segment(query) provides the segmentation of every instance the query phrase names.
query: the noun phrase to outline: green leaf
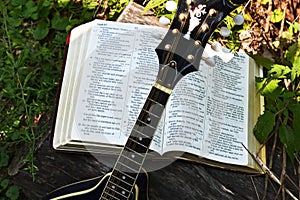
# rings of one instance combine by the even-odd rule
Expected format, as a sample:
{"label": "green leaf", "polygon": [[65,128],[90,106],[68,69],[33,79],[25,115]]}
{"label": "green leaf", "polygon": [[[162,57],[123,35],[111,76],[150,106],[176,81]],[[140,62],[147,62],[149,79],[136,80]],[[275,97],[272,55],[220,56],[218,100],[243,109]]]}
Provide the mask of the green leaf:
{"label": "green leaf", "polygon": [[260,4],[265,5],[268,3],[269,3],[270,0],[262,0],[260,3]]}
{"label": "green leaf", "polygon": [[65,29],[67,26],[69,22],[69,19],[66,17],[61,17],[59,13],[60,12],[56,12],[54,15],[53,19],[51,21],[52,28],[58,30],[65,30]]}
{"label": "green leaf", "polygon": [[294,159],[295,144],[294,141],[295,139],[293,130],[290,126],[286,125],[281,125],[279,128],[279,134],[280,140],[285,146],[287,152],[289,156],[293,163]]}
{"label": "green leaf", "polygon": [[39,5],[38,14],[39,17],[42,18],[47,18],[50,13],[51,9],[51,5],[50,2],[46,1],[43,2],[43,3]]}
{"label": "green leaf", "polygon": [[259,66],[262,66],[267,68],[268,69],[272,68],[271,67],[274,63],[272,60],[261,56],[253,56],[253,58]]}
{"label": "green leaf", "polygon": [[293,120],[292,122],[295,135],[295,145],[296,151],[300,152],[300,122],[299,124],[300,120],[300,104],[296,104],[291,107],[291,108],[293,115]]}
{"label": "green leaf", "polygon": [[[82,1],[83,3],[83,7],[89,9],[94,9],[98,4],[98,2],[97,1],[89,0],[84,0]],[[125,3],[128,1],[123,1],[121,0],[120,3],[120,4]]]}
{"label": "green leaf", "polygon": [[39,23],[33,33],[34,38],[37,40],[41,40],[45,38],[48,34],[49,33],[49,29],[48,24],[44,21],[43,21]]}
{"label": "green leaf", "polygon": [[271,80],[266,79],[266,80],[260,91],[261,94],[265,96],[269,96],[270,97],[279,94],[279,85],[278,83],[282,81],[280,80],[273,79]]}
{"label": "green leaf", "polygon": [[276,9],[271,13],[271,16],[270,20],[272,23],[276,23],[281,21],[283,18],[283,14],[284,16],[283,12],[278,9]]}
{"label": "green leaf", "polygon": [[11,186],[11,188],[10,186],[6,192],[6,197],[10,198],[12,200],[17,200],[19,196],[19,188],[16,186]]}
{"label": "green leaf", "polygon": [[295,58],[299,57],[300,53],[300,41],[297,43],[295,43],[293,44],[288,47],[288,51],[286,51],[285,57],[287,60],[288,61],[292,64],[294,63]]}
{"label": "green leaf", "polygon": [[26,5],[24,4],[28,1],[24,0],[12,0],[9,2],[11,6],[16,7],[22,5]]}
{"label": "green leaf", "polygon": [[20,25],[21,25],[22,21],[20,18],[11,17],[7,17],[7,20],[8,24],[14,27],[16,27]]}
{"label": "green leaf", "polygon": [[58,3],[59,7],[65,7],[69,4],[68,3],[72,1],[73,0],[58,0]]}
{"label": "green leaf", "polygon": [[23,11],[23,16],[26,18],[32,17],[34,13],[38,10],[38,6],[34,3],[36,2],[30,1],[28,1],[25,5],[25,9]]}
{"label": "green leaf", "polygon": [[282,34],[282,38],[289,39],[287,40],[292,40],[294,38],[292,33],[290,32],[292,31],[284,31]]}
{"label": "green leaf", "polygon": [[1,148],[0,146],[0,170],[2,167],[6,167],[8,164],[9,159],[9,155],[7,153],[5,148]]}
{"label": "green leaf", "polygon": [[145,7],[144,12],[145,13],[149,10],[159,6],[167,1],[168,0],[150,0]]}
{"label": "green leaf", "polygon": [[269,111],[265,111],[262,115],[260,115],[256,124],[253,130],[254,134],[259,142],[262,144],[266,142],[266,141],[273,129],[275,125],[275,114]]}
{"label": "green leaf", "polygon": [[297,22],[292,23],[287,21],[287,22],[290,26],[289,29],[294,29],[293,32],[294,33],[298,33],[296,32],[300,31],[300,24]]}
{"label": "green leaf", "polygon": [[272,65],[272,67],[268,72],[268,74],[272,76],[272,78],[286,78],[286,76],[290,71],[291,73],[291,69],[289,67],[277,64],[273,64],[275,65]]}
{"label": "green leaf", "polygon": [[298,57],[294,56],[297,58],[294,58],[293,66],[291,74],[291,81],[294,81],[298,75],[299,77],[300,75],[300,56],[296,56]]}
{"label": "green leaf", "polygon": [[6,189],[7,188],[9,184],[9,180],[7,179],[3,179],[0,184],[0,185],[2,189]]}

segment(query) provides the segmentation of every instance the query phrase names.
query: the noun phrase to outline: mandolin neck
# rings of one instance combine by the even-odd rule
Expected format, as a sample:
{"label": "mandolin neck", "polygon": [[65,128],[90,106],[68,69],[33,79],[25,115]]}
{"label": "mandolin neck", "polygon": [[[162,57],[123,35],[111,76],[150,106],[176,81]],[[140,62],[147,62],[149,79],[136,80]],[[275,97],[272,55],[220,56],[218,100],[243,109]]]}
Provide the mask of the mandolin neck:
{"label": "mandolin neck", "polygon": [[131,193],[138,175],[139,174],[155,132],[156,130],[163,112],[166,104],[171,93],[171,90],[162,86],[155,82],[137,119],[130,135],[122,151],[119,156],[114,168],[100,199],[109,199],[115,197],[118,199],[128,199]]}

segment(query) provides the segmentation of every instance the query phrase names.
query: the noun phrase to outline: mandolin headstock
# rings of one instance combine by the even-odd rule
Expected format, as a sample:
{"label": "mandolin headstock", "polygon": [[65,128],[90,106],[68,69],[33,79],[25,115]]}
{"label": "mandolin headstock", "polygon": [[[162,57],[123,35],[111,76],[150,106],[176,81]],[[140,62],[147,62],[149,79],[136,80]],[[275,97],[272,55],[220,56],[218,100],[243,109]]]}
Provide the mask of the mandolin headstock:
{"label": "mandolin headstock", "polygon": [[219,23],[232,11],[240,4],[245,2],[247,0],[178,0],[177,10],[175,16],[165,37],[156,49],[157,54],[159,58],[159,73],[157,79],[157,83],[172,90],[178,81],[185,75],[191,72],[198,70],[202,54],[207,43],[211,35],[215,30]]}

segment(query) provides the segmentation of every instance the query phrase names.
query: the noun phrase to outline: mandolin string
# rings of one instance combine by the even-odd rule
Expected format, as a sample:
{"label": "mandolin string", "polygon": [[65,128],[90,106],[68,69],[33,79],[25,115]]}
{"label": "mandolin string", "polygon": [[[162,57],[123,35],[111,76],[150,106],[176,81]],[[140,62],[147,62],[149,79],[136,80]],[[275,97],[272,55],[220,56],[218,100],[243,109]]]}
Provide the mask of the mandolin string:
{"label": "mandolin string", "polygon": [[[110,177],[109,182],[113,181],[112,182],[119,187],[121,182],[119,181],[121,180],[114,178],[116,177],[111,178],[112,176]],[[128,140],[130,145],[127,145],[131,147],[128,149],[132,149],[132,150],[136,147],[137,143],[139,143],[138,141],[134,142],[135,141]],[[112,173],[112,175],[115,169],[116,171],[116,168],[117,164],[121,162],[121,161],[120,161],[123,154],[124,148],[123,148],[121,153],[117,160],[114,168]],[[110,189],[107,185],[108,185],[107,183],[106,187],[111,191],[109,194],[114,195],[115,193],[115,191]],[[132,188],[130,192],[129,190],[129,194],[128,199],[130,196],[130,194],[132,194],[133,187],[135,183],[136,182],[134,180],[134,182],[131,188]],[[102,194],[103,198],[108,199],[107,196],[106,192]],[[138,178],[138,174],[135,174],[135,177],[131,177],[135,180],[137,179]],[[118,171],[121,170],[122,172],[122,167],[124,171],[126,170],[122,165],[120,169],[118,169]],[[154,96],[156,96],[158,95],[154,93],[153,96],[147,98],[153,99]],[[139,130],[139,131],[143,132],[144,127],[139,127],[143,129]],[[142,164],[144,160],[143,160],[139,169],[140,172],[142,165]],[[126,164],[122,160],[122,164],[124,164],[127,166],[127,162]],[[111,199],[116,198],[111,196],[108,198]],[[148,148],[145,154],[145,156],[148,151]],[[124,159],[126,160],[124,161],[130,161],[128,160]],[[160,91],[156,91],[156,93],[158,92]],[[146,157],[144,156],[143,156],[144,158]]]}
{"label": "mandolin string", "polygon": [[[196,34],[195,33],[195,38],[198,38],[202,32],[201,30],[201,26],[200,26]],[[207,20],[209,16],[207,15],[205,19],[204,18],[203,22]],[[201,41],[201,43],[202,43],[202,42]]]}
{"label": "mandolin string", "polygon": [[[183,34],[182,33],[184,27],[185,27],[187,19],[189,18],[189,11],[188,14],[186,18],[181,24],[179,33],[175,38],[172,44],[172,48],[171,52],[167,53],[169,54],[167,55],[163,65],[165,66],[168,62],[172,60],[175,53],[172,52],[177,48],[179,41]],[[116,197],[109,196],[111,197],[107,198],[108,195],[106,191],[106,188],[113,192],[112,195],[115,194],[115,191],[113,191],[109,188],[108,187],[108,183],[111,179],[111,176],[108,181],[100,198],[101,200],[102,198],[102,197],[110,200],[114,198],[117,199]],[[122,156],[124,149],[125,148],[123,148],[116,162],[112,172],[114,171]],[[131,188],[131,190],[128,197],[129,199],[130,194],[131,194],[136,180],[138,176],[138,174],[136,174],[135,180]],[[129,139],[129,145],[130,143],[134,149],[135,146],[136,148],[136,144],[131,141]],[[116,184],[117,185],[121,182],[118,180]],[[149,148],[148,148],[146,152],[147,153]],[[143,160],[144,162],[145,157],[145,155]],[[141,166],[142,168],[142,165]],[[132,144],[133,143],[133,145]]]}
{"label": "mandolin string", "polygon": [[[172,60],[174,55],[173,51],[176,52],[173,50],[177,49],[177,44],[178,46],[179,41],[183,34],[182,33],[184,27],[185,27],[187,19],[189,18],[189,11],[187,12],[188,14],[186,17],[186,18],[181,24],[179,32],[175,38],[172,45],[172,49],[168,54],[166,57],[164,64],[163,64],[164,66]],[[179,17],[180,16],[176,17],[179,18]],[[179,19],[178,20],[179,22]]]}

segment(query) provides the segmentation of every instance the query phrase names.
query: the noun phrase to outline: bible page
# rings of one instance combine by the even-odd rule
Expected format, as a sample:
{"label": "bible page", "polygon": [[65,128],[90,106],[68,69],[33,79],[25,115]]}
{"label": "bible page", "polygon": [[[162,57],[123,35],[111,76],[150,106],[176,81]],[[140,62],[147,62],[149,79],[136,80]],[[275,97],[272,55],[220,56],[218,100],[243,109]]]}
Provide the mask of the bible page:
{"label": "bible page", "polygon": [[[53,146],[56,147],[65,142],[68,134],[67,127],[71,121],[70,117],[72,116],[70,112],[72,106],[71,105],[74,100],[74,82],[78,77],[81,65],[76,64],[81,62],[81,55],[84,54],[84,49],[81,44],[85,44],[86,36],[87,38],[86,30],[88,30],[89,24],[85,24],[85,25],[77,27],[72,30],[71,35],[69,39],[69,44],[67,55],[67,59],[64,68],[64,75],[61,88],[58,110],[56,118],[54,139],[53,142],[54,142]],[[80,49],[80,51],[77,50]]]}
{"label": "bible page", "polygon": [[[140,111],[156,78],[158,67],[158,59],[154,50],[160,41],[158,35],[162,35],[167,31],[161,28],[132,24],[128,24],[97,20],[92,23],[94,23],[81,76],[75,112],[75,118],[72,133],[72,138],[76,140],[93,143],[97,143],[119,145],[124,145],[128,137]],[[157,133],[150,147],[160,151],[161,133]],[[159,127],[158,132],[163,130]]]}
{"label": "bible page", "polygon": [[166,116],[167,122],[163,147],[165,152],[172,151],[181,151],[191,153],[199,156],[218,161],[233,164],[247,164],[248,160],[248,155],[241,143],[248,145],[248,131],[247,126],[248,104],[248,83],[249,57],[244,54],[238,54],[233,56],[233,54],[224,52],[215,52],[207,45],[204,56],[215,56],[216,64],[214,67],[209,66],[202,59],[199,72],[189,74],[181,80],[175,88],[174,92],[171,96],[171,100],[166,110]]}

